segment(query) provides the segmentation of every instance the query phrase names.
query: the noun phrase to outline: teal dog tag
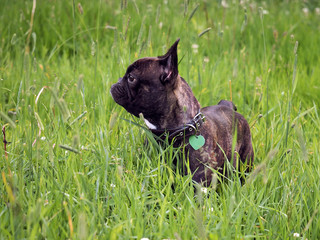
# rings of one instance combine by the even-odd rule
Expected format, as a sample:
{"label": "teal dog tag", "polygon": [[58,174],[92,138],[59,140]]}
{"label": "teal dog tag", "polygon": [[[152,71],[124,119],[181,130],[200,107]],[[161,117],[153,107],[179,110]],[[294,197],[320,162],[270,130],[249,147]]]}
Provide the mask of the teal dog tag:
{"label": "teal dog tag", "polygon": [[205,142],[205,138],[201,135],[192,135],[191,137],[190,135],[189,142],[190,144],[194,150],[198,150],[199,149],[203,146],[204,146]]}

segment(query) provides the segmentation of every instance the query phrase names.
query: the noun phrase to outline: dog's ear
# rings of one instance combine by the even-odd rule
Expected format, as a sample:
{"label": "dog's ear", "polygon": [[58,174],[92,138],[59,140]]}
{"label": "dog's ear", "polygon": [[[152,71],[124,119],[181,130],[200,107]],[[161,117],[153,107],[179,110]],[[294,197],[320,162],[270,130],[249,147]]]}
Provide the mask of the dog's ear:
{"label": "dog's ear", "polygon": [[158,57],[161,66],[162,64],[163,68],[163,72],[160,78],[160,79],[163,84],[171,82],[178,76],[178,63],[177,46],[180,40],[181,39],[177,39],[175,43],[173,44],[165,55],[161,56]]}

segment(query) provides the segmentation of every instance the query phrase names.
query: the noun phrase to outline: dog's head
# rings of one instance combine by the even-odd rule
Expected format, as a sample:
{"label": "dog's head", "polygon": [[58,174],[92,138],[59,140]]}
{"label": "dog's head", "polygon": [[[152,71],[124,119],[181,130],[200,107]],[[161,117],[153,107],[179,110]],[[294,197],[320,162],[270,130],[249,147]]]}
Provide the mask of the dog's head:
{"label": "dog's head", "polygon": [[175,82],[178,76],[178,64],[177,47],[179,40],[179,38],[171,47],[165,55],[157,57],[143,58],[136,61],[128,67],[124,76],[118,80],[118,82],[111,87],[111,94],[116,103],[117,103],[123,107],[129,112],[137,116],[141,113],[146,117],[151,115],[155,116],[160,113],[161,110],[167,107],[169,94],[168,94],[174,87]]}

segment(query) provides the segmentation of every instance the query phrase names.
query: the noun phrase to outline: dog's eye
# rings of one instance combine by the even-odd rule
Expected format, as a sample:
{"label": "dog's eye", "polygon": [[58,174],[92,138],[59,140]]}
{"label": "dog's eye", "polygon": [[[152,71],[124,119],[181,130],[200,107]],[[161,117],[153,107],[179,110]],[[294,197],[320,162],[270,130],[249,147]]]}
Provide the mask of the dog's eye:
{"label": "dog's eye", "polygon": [[129,74],[128,78],[128,82],[133,83],[136,81],[136,77],[135,79],[132,75]]}

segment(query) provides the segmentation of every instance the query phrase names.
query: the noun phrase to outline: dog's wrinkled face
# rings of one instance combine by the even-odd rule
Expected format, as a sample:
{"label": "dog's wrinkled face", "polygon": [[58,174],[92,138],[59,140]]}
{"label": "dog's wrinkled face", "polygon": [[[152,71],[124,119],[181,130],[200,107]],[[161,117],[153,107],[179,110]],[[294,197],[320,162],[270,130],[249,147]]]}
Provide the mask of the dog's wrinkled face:
{"label": "dog's wrinkled face", "polygon": [[115,84],[111,88],[111,94],[116,103],[124,107],[129,112],[137,116],[141,113],[146,117],[151,116],[155,116],[162,113],[158,112],[166,107],[169,89],[172,89],[175,81],[178,75],[177,58],[177,45],[179,41],[178,39],[164,56],[153,58],[143,58],[138,60],[129,66],[124,76]]}
{"label": "dog's wrinkled face", "polygon": [[118,83],[114,84],[111,88],[111,93],[116,103],[122,106],[129,112],[137,116],[141,113],[145,114],[150,111],[156,106],[162,105],[165,100],[165,94],[162,93],[166,90],[165,85],[161,81],[163,73],[163,68],[161,65],[159,60],[155,58],[145,58],[137,61],[130,65],[127,70],[124,76],[119,79]]}

